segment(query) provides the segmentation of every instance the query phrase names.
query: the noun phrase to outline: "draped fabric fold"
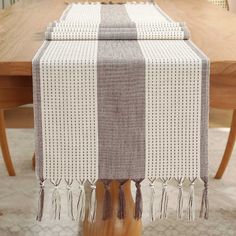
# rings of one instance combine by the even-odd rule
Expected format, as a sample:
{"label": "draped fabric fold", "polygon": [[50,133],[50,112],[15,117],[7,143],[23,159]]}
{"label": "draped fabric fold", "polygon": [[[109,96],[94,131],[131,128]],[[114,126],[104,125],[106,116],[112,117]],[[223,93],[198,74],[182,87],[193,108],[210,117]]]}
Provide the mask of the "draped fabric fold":
{"label": "draped fabric fold", "polygon": [[[204,186],[200,215],[206,219],[209,215],[207,138],[208,116],[209,59],[189,39],[189,34],[185,24],[173,21],[155,4],[136,4],[132,3],[108,5],[86,4],[70,4],[60,19],[50,24],[46,32],[46,39],[32,61],[36,141],[36,163],[37,175],[40,181],[38,220],[43,218],[44,182],[51,181],[55,187],[52,196],[53,219],[60,219],[61,201],[59,189],[61,182],[65,182],[67,187],[68,211],[69,218],[84,221],[87,217],[92,224],[100,214],[97,215],[96,186],[97,181],[102,180],[104,187],[104,201],[102,218],[106,220],[115,215],[122,221],[126,216],[126,202],[124,189],[126,181],[133,180],[136,188],[134,200],[134,218],[139,221],[142,216],[142,190],[141,181],[147,178],[150,182],[150,218],[155,221],[156,215],[165,220],[168,212],[168,199],[173,197],[168,190],[169,181],[175,181],[179,191],[176,197],[177,219],[184,219],[183,181],[188,179],[190,183],[187,219],[193,220],[195,215],[194,192],[194,182],[202,178]],[[118,203],[118,211],[114,212],[110,189],[111,180],[119,180]],[[77,213],[74,217],[72,186],[77,185],[78,192]],[[90,184],[90,195],[85,193],[85,183]],[[159,180],[162,184],[162,189],[157,189],[155,185]],[[89,205],[86,213],[86,198]]]}

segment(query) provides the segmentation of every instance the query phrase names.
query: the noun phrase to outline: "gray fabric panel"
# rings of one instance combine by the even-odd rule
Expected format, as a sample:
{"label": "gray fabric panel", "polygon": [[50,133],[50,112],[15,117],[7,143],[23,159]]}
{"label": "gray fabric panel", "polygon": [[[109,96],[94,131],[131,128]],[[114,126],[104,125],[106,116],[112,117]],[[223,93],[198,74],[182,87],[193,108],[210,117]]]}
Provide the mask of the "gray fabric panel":
{"label": "gray fabric panel", "polygon": [[99,170],[99,179],[116,179],[145,178],[145,60],[142,54],[141,50],[137,41],[125,41],[112,40],[108,41],[98,41],[98,57],[97,86],[98,108],[98,120]]}
{"label": "gray fabric panel", "polygon": [[194,44],[190,41],[185,41],[192,49],[202,60],[202,77],[201,98],[201,125],[200,129],[201,135],[200,145],[201,165],[201,177],[207,177],[208,175],[208,131],[209,111],[209,85],[210,69],[210,65],[209,60]]}
{"label": "gray fabric panel", "polygon": [[107,28],[99,28],[99,32],[98,36],[100,40],[137,40],[137,32],[136,28],[116,28],[115,30],[111,28],[108,31]]}
{"label": "gray fabric panel", "polygon": [[40,60],[48,46],[50,42],[46,41],[45,41],[44,45],[40,48],[40,52],[38,53],[37,57],[34,58],[32,62],[33,85],[33,96],[34,110],[35,140],[35,147],[36,167],[36,174],[39,179],[43,179],[44,178],[43,173],[43,150],[42,129],[42,121],[41,102],[41,98],[40,77]]}
{"label": "gray fabric panel", "polygon": [[126,28],[134,28],[136,27],[135,23],[131,21],[126,10],[125,5],[113,4],[112,5],[108,4],[106,5],[102,5],[101,8],[101,17],[100,28],[106,27],[117,28],[121,27]]}

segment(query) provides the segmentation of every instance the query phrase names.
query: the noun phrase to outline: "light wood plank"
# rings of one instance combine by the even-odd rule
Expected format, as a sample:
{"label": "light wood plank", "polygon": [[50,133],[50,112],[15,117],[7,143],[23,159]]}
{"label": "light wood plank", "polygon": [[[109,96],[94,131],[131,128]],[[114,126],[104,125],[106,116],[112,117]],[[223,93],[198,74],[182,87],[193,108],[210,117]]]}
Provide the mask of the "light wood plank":
{"label": "light wood plank", "polygon": [[[0,13],[0,20],[1,24],[0,33],[0,75],[31,75],[31,61],[35,53],[42,43],[45,29],[49,22],[58,19],[66,5],[63,0],[54,0],[30,1],[22,0],[3,13]],[[191,32],[191,39],[207,54],[211,61],[211,75],[236,75],[236,33],[235,29],[236,21],[236,15],[226,11],[210,3],[206,0],[157,0],[156,2],[160,5],[162,9],[168,13],[173,19],[186,22]]]}

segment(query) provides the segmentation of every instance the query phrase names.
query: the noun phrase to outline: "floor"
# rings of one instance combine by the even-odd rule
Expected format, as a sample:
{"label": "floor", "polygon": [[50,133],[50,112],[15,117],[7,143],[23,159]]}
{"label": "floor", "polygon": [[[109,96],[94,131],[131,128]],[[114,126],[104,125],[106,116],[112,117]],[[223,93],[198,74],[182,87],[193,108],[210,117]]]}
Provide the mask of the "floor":
{"label": "floor", "polygon": [[[17,177],[8,177],[0,155],[0,236],[29,236],[33,235],[46,236],[69,236],[80,235],[80,228],[77,222],[68,221],[65,209],[62,210],[62,221],[54,221],[50,220],[50,210],[46,210],[46,216],[42,223],[35,222],[38,187],[34,172],[31,168],[31,157],[34,150],[33,129],[8,129],[8,135],[10,148],[12,156],[17,173]],[[144,215],[143,219],[144,229],[143,236],[172,235],[182,235],[191,236],[198,235],[215,236],[217,235],[232,236],[236,235],[236,151],[234,153],[228,169],[222,180],[215,180],[213,177],[221,159],[227,138],[229,128],[215,128],[219,126],[217,119],[212,119],[216,122],[211,122],[213,128],[209,128],[209,158],[210,166],[209,170],[210,174],[210,219],[206,221],[197,218],[195,222],[190,222],[186,220],[176,220],[176,212],[177,190],[175,183],[171,183],[168,189],[169,193],[168,220],[157,220],[154,222],[150,222],[148,213],[149,193],[149,187],[147,183],[143,183]],[[202,185],[199,181],[196,186],[195,191],[197,212],[196,217],[199,212],[200,198],[202,189]],[[187,203],[188,193],[188,186],[185,184],[184,193],[184,202]],[[160,189],[156,195],[160,200]],[[62,201],[64,201],[66,196],[62,194]],[[50,195],[50,186],[47,186],[48,190]],[[226,126],[229,123],[226,117]],[[212,116],[216,116],[213,111]],[[50,196],[46,197],[46,199],[50,199]],[[50,200],[46,205],[50,205]]]}

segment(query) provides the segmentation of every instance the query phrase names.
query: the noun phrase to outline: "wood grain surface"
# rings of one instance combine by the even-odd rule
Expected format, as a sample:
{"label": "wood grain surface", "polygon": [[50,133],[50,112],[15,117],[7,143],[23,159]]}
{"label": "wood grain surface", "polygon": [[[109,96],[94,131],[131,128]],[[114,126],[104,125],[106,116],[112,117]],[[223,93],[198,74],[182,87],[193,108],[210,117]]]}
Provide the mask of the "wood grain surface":
{"label": "wood grain surface", "polygon": [[[22,0],[5,11],[0,13],[0,75],[32,75],[32,70],[31,61],[35,53],[42,43],[44,36],[44,32],[48,23],[58,19],[67,4],[62,0]],[[236,32],[235,28],[236,22],[236,15],[226,11],[204,0],[155,0],[165,12],[175,20],[186,22],[191,32],[191,38],[195,44],[205,52],[211,61],[211,74],[216,75],[224,74],[236,75]]]}

